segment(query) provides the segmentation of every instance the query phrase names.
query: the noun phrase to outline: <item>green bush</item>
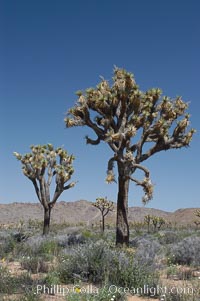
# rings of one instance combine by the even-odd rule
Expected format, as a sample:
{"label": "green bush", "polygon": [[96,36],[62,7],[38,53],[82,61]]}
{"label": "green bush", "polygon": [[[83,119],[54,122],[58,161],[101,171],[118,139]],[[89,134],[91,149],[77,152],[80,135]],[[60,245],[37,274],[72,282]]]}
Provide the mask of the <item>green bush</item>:
{"label": "green bush", "polygon": [[43,255],[50,255],[57,256],[59,253],[60,248],[59,247],[56,241],[52,240],[47,240],[43,242],[42,242],[38,250],[38,254]]}
{"label": "green bush", "polygon": [[14,248],[15,248],[17,243],[13,236],[11,235],[9,235],[6,239],[2,239],[0,245],[0,258],[6,257],[9,253],[13,252]]}
{"label": "green bush", "polygon": [[168,252],[168,257],[174,265],[175,264],[188,265],[199,266],[200,264],[200,237],[196,236],[192,236],[184,239],[178,243],[171,246],[171,247]]}
{"label": "green bush", "polygon": [[30,256],[22,258],[21,263],[22,268],[27,270],[28,272],[35,273],[47,273],[49,270],[48,264],[46,263],[42,257],[28,257]]}
{"label": "green bush", "polygon": [[28,274],[24,274],[17,276],[12,276],[6,268],[0,267],[0,293],[9,294],[15,293],[19,292],[22,293],[33,285],[33,281]]}
{"label": "green bush", "polygon": [[15,251],[15,256],[23,257],[40,257],[44,259],[45,260],[51,260],[55,255],[56,257],[60,254],[61,246],[59,246],[58,242],[53,239],[49,237],[48,238],[40,236],[32,236],[28,241],[21,244]]}
{"label": "green bush", "polygon": [[33,292],[29,292],[25,293],[22,297],[21,295],[20,297],[13,300],[14,301],[42,301],[41,296]]}
{"label": "green bush", "polygon": [[56,271],[50,271],[47,275],[44,280],[45,284],[49,285],[47,286],[55,285],[59,285],[60,283],[60,276],[58,272]]}
{"label": "green bush", "polygon": [[143,265],[143,266],[135,259],[133,253],[127,251],[122,249],[114,249],[107,244],[103,239],[86,245],[81,245],[76,248],[69,249],[67,255],[63,256],[57,270],[62,283],[70,283],[77,280],[90,281],[93,283],[98,283],[102,284],[106,283],[126,287],[139,287],[147,284],[152,287],[158,282],[158,278],[154,271],[151,267]]}

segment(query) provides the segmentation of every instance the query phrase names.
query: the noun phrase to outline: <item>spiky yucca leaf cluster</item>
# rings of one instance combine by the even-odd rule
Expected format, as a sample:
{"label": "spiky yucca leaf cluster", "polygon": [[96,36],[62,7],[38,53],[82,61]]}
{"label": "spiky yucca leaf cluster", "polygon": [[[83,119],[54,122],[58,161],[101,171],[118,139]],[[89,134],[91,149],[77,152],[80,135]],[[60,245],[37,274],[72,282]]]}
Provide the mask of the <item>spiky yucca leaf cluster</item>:
{"label": "spiky yucca leaf cluster", "polygon": [[144,195],[142,199],[142,202],[145,204],[153,198],[153,189],[154,187],[150,179],[150,178],[145,177],[142,183],[143,190],[145,194]]}

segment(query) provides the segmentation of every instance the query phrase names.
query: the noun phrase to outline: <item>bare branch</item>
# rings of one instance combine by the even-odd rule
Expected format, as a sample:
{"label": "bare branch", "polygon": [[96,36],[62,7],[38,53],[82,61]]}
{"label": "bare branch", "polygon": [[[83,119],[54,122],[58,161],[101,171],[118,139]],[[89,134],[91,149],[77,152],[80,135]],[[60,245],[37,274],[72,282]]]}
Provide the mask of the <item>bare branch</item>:
{"label": "bare branch", "polygon": [[87,136],[84,138],[86,139],[86,143],[89,144],[94,145],[98,145],[99,144],[101,140],[99,136],[96,140],[91,139]]}
{"label": "bare branch", "polygon": [[129,179],[137,184],[137,185],[142,186],[143,182],[136,179],[130,176],[129,175]]}
{"label": "bare branch", "polygon": [[31,179],[32,182],[34,186],[36,192],[36,196],[37,194],[38,199],[42,205],[42,203],[41,196],[39,188],[37,184],[37,181],[35,179]]}
{"label": "bare branch", "polygon": [[67,190],[75,186],[77,182],[72,182],[66,186],[63,187],[63,190]]}
{"label": "bare branch", "polygon": [[133,164],[133,166],[134,168],[143,170],[147,178],[148,178],[150,173],[149,173],[148,169],[144,167],[139,164]]}

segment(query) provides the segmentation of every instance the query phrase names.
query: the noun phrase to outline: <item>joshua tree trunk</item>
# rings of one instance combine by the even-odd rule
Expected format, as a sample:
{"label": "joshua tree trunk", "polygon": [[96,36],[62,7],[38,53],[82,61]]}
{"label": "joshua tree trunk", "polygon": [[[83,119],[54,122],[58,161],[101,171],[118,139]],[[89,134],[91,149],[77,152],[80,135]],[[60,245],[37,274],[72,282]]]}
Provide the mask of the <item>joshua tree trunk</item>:
{"label": "joshua tree trunk", "polygon": [[130,181],[126,175],[125,171],[125,167],[119,161],[118,164],[118,192],[117,207],[117,211],[116,232],[116,245],[122,246],[124,245],[128,246],[129,242],[129,235],[128,214],[128,201],[129,181]]}
{"label": "joshua tree trunk", "polygon": [[43,231],[43,235],[47,235],[49,232],[50,223],[51,211],[51,207],[45,208],[44,206],[44,218]]}
{"label": "joshua tree trunk", "polygon": [[104,233],[105,227],[105,216],[102,212],[102,233]]}

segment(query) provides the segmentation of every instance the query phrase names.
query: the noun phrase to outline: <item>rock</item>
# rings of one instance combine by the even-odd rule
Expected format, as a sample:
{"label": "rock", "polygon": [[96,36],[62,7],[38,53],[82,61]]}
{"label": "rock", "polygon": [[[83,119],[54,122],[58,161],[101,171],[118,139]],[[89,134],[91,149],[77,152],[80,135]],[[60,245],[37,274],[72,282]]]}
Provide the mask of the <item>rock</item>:
{"label": "rock", "polygon": [[200,271],[198,270],[199,271],[195,270],[197,271],[193,271],[192,276],[195,277],[200,277]]}

